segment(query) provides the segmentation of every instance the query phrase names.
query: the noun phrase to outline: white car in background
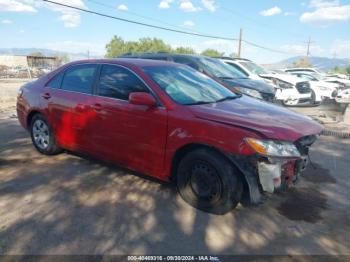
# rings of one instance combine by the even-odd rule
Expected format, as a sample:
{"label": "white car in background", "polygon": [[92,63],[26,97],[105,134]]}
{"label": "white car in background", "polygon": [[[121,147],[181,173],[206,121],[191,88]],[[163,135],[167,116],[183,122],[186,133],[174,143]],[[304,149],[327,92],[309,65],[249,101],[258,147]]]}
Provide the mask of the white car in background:
{"label": "white car in background", "polygon": [[314,68],[289,68],[283,70],[287,73],[308,73],[320,78],[324,81],[337,84],[341,86],[341,88],[350,88],[350,80],[345,78],[345,79],[336,74],[330,75],[325,74]]}
{"label": "white car in background", "polygon": [[288,68],[283,70],[288,73],[299,72],[312,73],[320,75],[325,76],[325,74],[319,70],[315,68]]}
{"label": "white car in background", "polygon": [[336,101],[337,102],[343,104],[350,104],[350,89],[347,89],[340,91],[335,99]]}
{"label": "white car in background", "polygon": [[220,60],[232,66],[244,74],[248,77],[252,79],[259,80],[263,80],[273,86],[276,90],[275,99],[281,101],[284,105],[289,106],[294,106],[302,104],[309,104],[311,99],[311,91],[310,84],[306,81],[300,81],[300,79],[295,76],[290,75],[285,73],[283,74],[271,72],[262,67],[247,59],[234,58],[222,57]]}
{"label": "white car in background", "polygon": [[339,87],[339,85],[338,84],[325,81],[320,77],[315,74],[303,72],[290,72],[291,75],[294,75],[301,79],[305,81],[309,81],[310,85],[310,87],[312,90],[311,102],[315,104],[320,103],[325,100],[328,99],[334,99],[337,95]]}

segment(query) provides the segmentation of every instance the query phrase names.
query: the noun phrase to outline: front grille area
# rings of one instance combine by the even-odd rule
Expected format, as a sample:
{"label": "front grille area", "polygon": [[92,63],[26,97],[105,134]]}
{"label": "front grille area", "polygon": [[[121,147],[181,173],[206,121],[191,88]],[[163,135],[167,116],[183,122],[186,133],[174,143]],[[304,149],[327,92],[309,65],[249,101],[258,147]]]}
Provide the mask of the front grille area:
{"label": "front grille area", "polygon": [[314,143],[317,138],[316,135],[308,135],[310,136],[306,136],[302,137],[296,141],[294,143],[298,149],[302,156],[303,155],[307,155],[308,153],[309,147]]}
{"label": "front grille area", "polygon": [[271,93],[261,93],[262,96],[265,101],[272,102],[274,99],[275,95]]}
{"label": "front grille area", "polygon": [[309,93],[311,92],[310,85],[308,82],[299,82],[301,83],[297,83],[296,86],[297,89],[299,93],[304,94]]}

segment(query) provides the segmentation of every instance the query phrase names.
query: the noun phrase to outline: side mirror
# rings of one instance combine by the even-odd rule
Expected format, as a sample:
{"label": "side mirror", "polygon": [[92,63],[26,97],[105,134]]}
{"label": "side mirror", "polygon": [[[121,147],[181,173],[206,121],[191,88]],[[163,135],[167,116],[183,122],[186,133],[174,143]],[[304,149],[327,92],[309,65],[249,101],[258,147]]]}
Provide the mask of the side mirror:
{"label": "side mirror", "polygon": [[141,92],[134,92],[129,94],[129,100],[128,100],[130,104],[139,105],[143,105],[149,107],[155,107],[157,103],[156,99],[150,94],[149,93]]}

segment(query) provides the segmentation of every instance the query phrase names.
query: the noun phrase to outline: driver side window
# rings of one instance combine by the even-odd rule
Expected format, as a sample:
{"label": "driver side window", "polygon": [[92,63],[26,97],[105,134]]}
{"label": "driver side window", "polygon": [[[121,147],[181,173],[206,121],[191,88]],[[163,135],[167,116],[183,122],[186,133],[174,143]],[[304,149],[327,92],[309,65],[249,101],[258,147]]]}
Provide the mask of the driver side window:
{"label": "driver side window", "polygon": [[98,84],[98,88],[97,95],[113,98],[124,100],[128,100],[130,93],[135,92],[145,92],[149,93],[149,89],[145,85],[137,76],[130,71],[122,67],[114,65],[102,65],[101,73]]}

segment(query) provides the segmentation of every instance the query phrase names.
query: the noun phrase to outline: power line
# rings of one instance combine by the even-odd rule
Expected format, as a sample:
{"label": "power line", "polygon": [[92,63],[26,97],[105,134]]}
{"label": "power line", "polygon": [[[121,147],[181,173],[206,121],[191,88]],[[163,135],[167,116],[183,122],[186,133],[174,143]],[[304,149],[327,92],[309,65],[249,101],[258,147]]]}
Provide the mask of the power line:
{"label": "power line", "polygon": [[[223,12],[234,14],[239,16],[245,19],[254,23],[254,25],[266,30],[268,30],[280,33],[283,32],[284,28],[280,28],[273,24],[267,24],[269,23],[259,21],[250,17],[245,14],[239,12],[226,7],[222,7],[221,10],[225,11]],[[301,34],[296,34],[295,32],[291,32],[291,34],[299,38],[303,38],[306,36],[302,36]]]}
{"label": "power line", "polygon": [[61,3],[59,3],[49,0],[42,0],[42,1],[57,5],[58,5],[69,8],[88,13],[93,14],[100,16],[117,20],[125,22],[139,25],[152,28],[168,31],[184,34],[202,37],[216,39],[229,40],[234,41],[238,41],[238,39],[234,38],[224,37],[212,35],[202,34],[180,30],[170,28],[161,26],[153,25],[128,19],[123,18],[105,14],[94,11],[88,10],[81,8]]}
{"label": "power line", "polygon": [[[190,32],[182,30],[179,30],[161,26],[149,24],[132,20],[114,16],[94,11],[81,8],[61,3],[56,2],[49,0],[42,0],[42,1],[53,4],[73,9],[83,12],[92,14],[104,17],[121,21],[134,24],[152,28],[178,33],[195,36],[207,38],[224,40],[235,41],[239,41],[239,39],[235,38],[226,37],[206,34],[203,34],[194,32]],[[250,45],[266,50],[273,52],[285,54],[290,54],[290,53],[265,47],[246,40],[241,40],[244,42],[249,45]]]}
{"label": "power line", "polygon": [[[162,20],[161,20],[143,15],[127,10],[122,12],[125,12],[131,15],[145,19],[163,24],[182,30],[184,29],[180,27],[169,23]],[[89,2],[93,3],[97,5],[99,5],[112,10],[116,10],[116,8],[114,6],[103,3],[98,2],[93,0],[86,0]],[[187,30],[190,32],[196,32],[196,31],[192,30]],[[197,33],[201,33],[202,32],[198,32],[198,30]]]}

